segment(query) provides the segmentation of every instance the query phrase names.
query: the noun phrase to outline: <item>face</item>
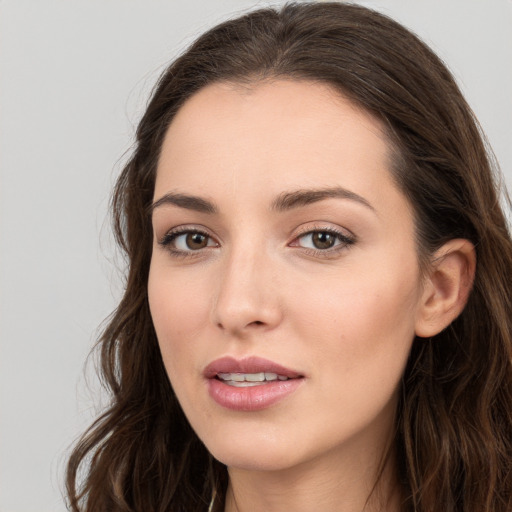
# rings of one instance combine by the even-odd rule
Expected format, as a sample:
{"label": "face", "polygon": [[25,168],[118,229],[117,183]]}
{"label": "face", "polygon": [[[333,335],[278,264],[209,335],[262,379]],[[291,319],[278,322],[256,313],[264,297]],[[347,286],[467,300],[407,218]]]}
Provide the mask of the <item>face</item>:
{"label": "face", "polygon": [[164,362],[171,384],[191,425],[213,455],[230,467],[263,470],[278,470],[337,457],[377,453],[392,431],[398,386],[412,344],[422,291],[411,208],[391,177],[389,147],[378,121],[326,86],[299,81],[273,81],[246,87],[227,84],[210,85],[196,94],[181,108],[167,132],[157,170],[153,215],[154,243],[148,287],[150,307]]}

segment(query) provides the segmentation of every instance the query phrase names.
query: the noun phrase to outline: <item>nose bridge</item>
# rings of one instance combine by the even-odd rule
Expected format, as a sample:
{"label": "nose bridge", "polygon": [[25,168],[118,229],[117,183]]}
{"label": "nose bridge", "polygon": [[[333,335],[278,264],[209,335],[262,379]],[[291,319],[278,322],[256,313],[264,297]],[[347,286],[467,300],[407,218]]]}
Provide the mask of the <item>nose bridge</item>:
{"label": "nose bridge", "polygon": [[276,270],[265,244],[247,240],[241,240],[229,249],[224,257],[222,268],[218,283],[218,292],[213,310],[214,320],[218,327],[224,330],[240,334],[255,328],[272,328],[279,323],[281,316],[275,281]]}

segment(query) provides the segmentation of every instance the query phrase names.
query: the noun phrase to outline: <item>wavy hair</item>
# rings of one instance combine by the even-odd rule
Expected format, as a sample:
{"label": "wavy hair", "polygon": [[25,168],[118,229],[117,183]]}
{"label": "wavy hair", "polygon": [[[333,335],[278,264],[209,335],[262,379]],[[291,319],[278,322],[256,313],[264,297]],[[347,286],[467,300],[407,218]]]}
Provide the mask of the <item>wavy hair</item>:
{"label": "wavy hair", "polygon": [[148,305],[147,282],[153,242],[149,211],[153,195],[157,162],[166,130],[180,107],[199,89],[218,81],[250,84],[277,78],[314,81],[327,84],[384,123],[394,156],[392,170],[396,182],[414,208],[419,261],[427,269],[433,252],[451,238],[466,238],[476,247],[477,263],[474,285],[464,311],[447,329],[430,339],[415,339],[404,376],[396,416],[397,465],[403,489],[403,512],[510,512],[512,501],[512,244],[499,196],[500,185],[479,126],[449,71],[437,56],[412,33],[384,15],[359,6],[335,2],[288,4],[279,9],[265,8],[221,24],[204,34],[161,75],[137,129],[134,152],[120,175],[113,194],[112,207],[115,236],[129,262],[125,294],[99,340],[102,376],[112,395],[110,406],[79,440],[66,467],[69,508],[75,512],[162,512],[207,511],[213,495],[216,510],[223,510],[227,481],[227,469],[211,457],[184,417],[164,369]]}

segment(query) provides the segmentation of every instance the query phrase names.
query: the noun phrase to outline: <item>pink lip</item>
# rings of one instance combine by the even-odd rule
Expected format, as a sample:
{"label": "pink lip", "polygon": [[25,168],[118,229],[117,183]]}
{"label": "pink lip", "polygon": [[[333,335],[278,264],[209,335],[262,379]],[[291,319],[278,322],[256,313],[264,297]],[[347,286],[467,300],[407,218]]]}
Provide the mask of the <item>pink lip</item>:
{"label": "pink lip", "polygon": [[[257,357],[251,357],[238,360],[231,357],[224,357],[210,363],[205,369],[203,373],[208,380],[208,388],[209,394],[214,401],[225,408],[238,411],[256,411],[268,408],[291,394],[303,383],[304,379],[301,374],[269,360]],[[268,372],[288,377],[289,380],[280,380],[268,382],[264,384],[250,387],[233,387],[215,377],[220,373],[259,373]]]}

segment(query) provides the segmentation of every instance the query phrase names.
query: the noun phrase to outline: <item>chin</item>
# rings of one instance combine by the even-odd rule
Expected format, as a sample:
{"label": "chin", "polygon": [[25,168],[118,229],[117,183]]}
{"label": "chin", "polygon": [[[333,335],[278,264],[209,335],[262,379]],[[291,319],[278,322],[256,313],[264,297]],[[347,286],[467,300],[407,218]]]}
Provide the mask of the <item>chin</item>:
{"label": "chin", "polygon": [[[214,458],[229,467],[251,471],[275,471],[287,469],[297,463],[297,451],[283,442],[275,443],[274,441],[266,439],[237,439],[236,436],[231,437],[227,436],[221,443],[209,443],[205,445]],[[292,453],[295,457],[290,457]]]}

